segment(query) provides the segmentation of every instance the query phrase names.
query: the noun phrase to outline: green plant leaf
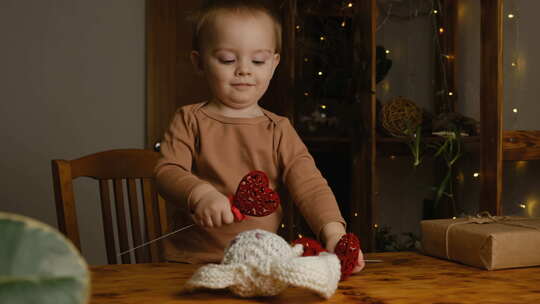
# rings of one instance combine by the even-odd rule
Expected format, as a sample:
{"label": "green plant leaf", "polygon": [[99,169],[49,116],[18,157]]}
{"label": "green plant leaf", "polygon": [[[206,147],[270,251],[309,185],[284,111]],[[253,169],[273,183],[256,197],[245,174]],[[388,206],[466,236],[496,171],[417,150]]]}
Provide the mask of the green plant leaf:
{"label": "green plant leaf", "polygon": [[47,304],[80,304],[87,303],[89,296],[89,271],[86,263],[72,243],[59,232],[53,228],[45,224],[27,217],[13,214],[0,212],[0,302],[14,304],[32,303]]}

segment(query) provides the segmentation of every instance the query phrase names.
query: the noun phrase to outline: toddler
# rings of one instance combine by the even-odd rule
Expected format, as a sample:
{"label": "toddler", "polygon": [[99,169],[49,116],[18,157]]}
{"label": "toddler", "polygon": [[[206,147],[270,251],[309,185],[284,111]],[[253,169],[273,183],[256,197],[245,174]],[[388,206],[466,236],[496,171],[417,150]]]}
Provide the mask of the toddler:
{"label": "toddler", "polygon": [[[235,223],[227,195],[235,193],[239,182],[248,172],[255,170],[264,171],[268,176],[271,188],[283,195],[286,190],[314,232],[331,252],[345,231],[345,222],[341,215],[333,193],[317,168],[312,157],[287,118],[272,113],[260,107],[258,102],[267,89],[274,72],[280,60],[281,30],[279,19],[265,4],[255,0],[223,0],[204,5],[197,16],[194,28],[194,49],[191,54],[191,60],[197,72],[203,76],[208,83],[212,97],[207,101],[181,107],[177,110],[161,144],[162,157],[156,166],[155,173],[159,190],[163,197],[173,205],[172,221],[175,229],[193,223],[198,224],[165,240],[166,259],[185,262],[218,262],[222,259],[224,248],[239,232],[255,229],[262,229],[276,233],[283,216],[282,207],[266,217],[252,217]],[[364,267],[363,256],[360,251],[358,272]]]}

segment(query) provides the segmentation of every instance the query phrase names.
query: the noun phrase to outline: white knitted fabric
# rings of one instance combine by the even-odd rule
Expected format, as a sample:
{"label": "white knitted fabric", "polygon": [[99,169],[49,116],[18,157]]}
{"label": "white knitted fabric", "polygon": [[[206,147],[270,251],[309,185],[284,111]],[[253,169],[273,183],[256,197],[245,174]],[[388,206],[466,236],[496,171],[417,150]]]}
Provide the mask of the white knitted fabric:
{"label": "white knitted fabric", "polygon": [[259,229],[241,232],[227,247],[221,264],[210,264],[200,267],[184,286],[184,291],[191,291],[198,288],[220,289],[228,288],[234,293],[242,297],[271,296],[279,294],[290,285],[311,290],[325,298],[331,297],[335,291],[341,275],[340,268],[340,262],[335,254],[323,252],[319,256],[301,257],[303,250],[302,245],[298,244],[292,247],[281,237],[273,233]]}

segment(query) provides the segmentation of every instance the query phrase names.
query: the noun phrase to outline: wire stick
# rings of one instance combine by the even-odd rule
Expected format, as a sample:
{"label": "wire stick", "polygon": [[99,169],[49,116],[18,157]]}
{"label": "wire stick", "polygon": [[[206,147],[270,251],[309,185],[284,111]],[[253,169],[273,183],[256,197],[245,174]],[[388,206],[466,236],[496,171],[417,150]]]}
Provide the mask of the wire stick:
{"label": "wire stick", "polygon": [[159,237],[155,239],[130,249],[120,253],[117,256],[119,257],[125,254],[133,251],[137,249],[145,246],[151,243],[155,242],[159,240],[167,237],[171,235],[187,229],[195,225],[196,224],[193,224],[186,226],[179,229],[166,234]]}

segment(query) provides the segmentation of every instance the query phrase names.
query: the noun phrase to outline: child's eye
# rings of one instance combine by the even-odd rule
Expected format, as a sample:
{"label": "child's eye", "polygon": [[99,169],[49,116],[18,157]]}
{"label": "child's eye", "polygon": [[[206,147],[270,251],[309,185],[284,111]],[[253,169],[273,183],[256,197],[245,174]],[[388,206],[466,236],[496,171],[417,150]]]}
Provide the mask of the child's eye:
{"label": "child's eye", "polygon": [[219,59],[220,63],[227,64],[231,64],[235,62],[235,60],[233,59]]}
{"label": "child's eye", "polygon": [[265,63],[265,61],[255,60],[252,61],[252,62],[257,65],[261,65]]}

